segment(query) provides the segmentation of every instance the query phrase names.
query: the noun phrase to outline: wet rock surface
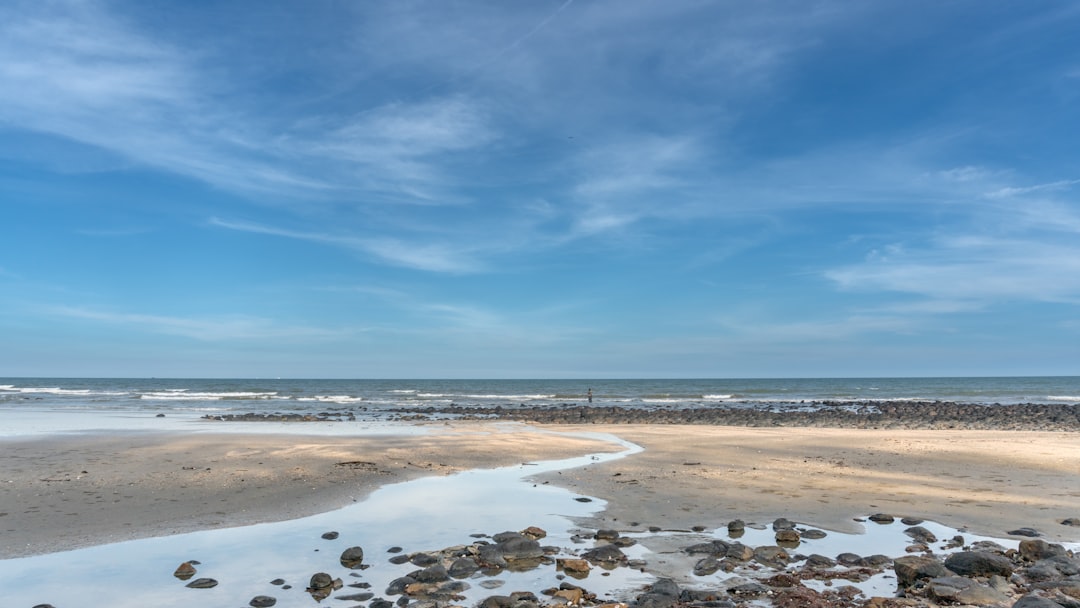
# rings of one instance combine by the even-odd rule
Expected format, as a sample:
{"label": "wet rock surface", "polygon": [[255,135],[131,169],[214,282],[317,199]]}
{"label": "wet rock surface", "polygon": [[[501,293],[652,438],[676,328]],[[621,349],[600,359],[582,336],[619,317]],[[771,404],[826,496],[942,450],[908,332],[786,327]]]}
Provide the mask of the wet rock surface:
{"label": "wet rock surface", "polygon": [[[328,557],[327,571],[316,572],[292,594],[307,593],[317,602],[334,601],[372,608],[447,608],[466,605],[487,608],[597,607],[610,608],[758,608],[769,606],[784,608],[912,608],[942,606],[991,606],[1009,608],[1080,608],[1080,556],[1064,546],[1039,539],[1022,540],[1014,550],[988,540],[966,543],[961,535],[939,542],[927,528],[904,528],[918,555],[801,554],[797,550],[774,545],[749,546],[740,541],[743,526],[730,526],[724,531],[663,533],[668,540],[687,540],[678,553],[691,559],[692,567],[677,577],[656,575],[651,583],[615,593],[590,592],[590,582],[621,569],[649,574],[654,570],[649,562],[662,556],[645,552],[644,559],[630,559],[617,544],[644,530],[574,531],[569,546],[541,546],[536,540],[548,536],[541,528],[473,535],[466,544],[399,554],[367,568],[400,569],[378,597],[363,573],[345,565],[360,563],[365,552],[357,545],[341,554],[340,568]],[[293,588],[283,576],[266,583],[268,592],[245,601],[250,606],[298,605],[298,596],[280,597]],[[530,580],[551,581],[534,589],[506,586],[507,574],[523,572],[540,574]],[[873,580],[888,582],[889,592],[871,596],[858,585]],[[196,559],[182,562],[174,574],[185,582],[195,574]],[[185,583],[190,589],[207,589],[220,586],[215,578],[203,577]],[[775,533],[808,531],[781,518],[774,523]],[[583,538],[591,539],[591,547],[579,544]],[[212,574],[212,566],[199,566]]]}

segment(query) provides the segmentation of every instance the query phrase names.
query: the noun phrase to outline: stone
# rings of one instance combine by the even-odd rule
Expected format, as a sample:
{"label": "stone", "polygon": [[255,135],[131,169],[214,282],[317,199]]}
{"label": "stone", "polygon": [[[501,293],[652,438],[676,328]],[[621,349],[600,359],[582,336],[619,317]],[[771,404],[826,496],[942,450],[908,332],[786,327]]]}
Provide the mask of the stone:
{"label": "stone", "polygon": [[359,593],[342,595],[338,595],[334,597],[335,600],[350,601],[362,602],[373,598],[375,594],[368,592]]}
{"label": "stone", "polygon": [[187,580],[191,578],[196,574],[196,570],[190,561],[183,563],[175,569],[173,576],[181,580]]}
{"label": "stone", "polygon": [[892,515],[883,513],[877,513],[867,517],[871,521],[880,524],[890,524],[894,522],[896,518]]}
{"label": "stone", "polygon": [[358,546],[348,548],[341,553],[339,560],[342,566],[351,569],[359,569],[362,564],[364,553],[362,548]]}
{"label": "stone", "polygon": [[1060,523],[1067,526],[1080,527],[1080,518],[1075,517],[1071,517],[1065,519]]}
{"label": "stone", "polygon": [[435,556],[425,553],[416,553],[411,555],[410,554],[408,561],[414,565],[423,568],[437,563],[440,560]]}
{"label": "stone", "polygon": [[558,558],[556,561],[556,571],[563,571],[576,578],[582,578],[588,575],[591,570],[591,566],[588,561],[584,559],[564,558]]}
{"label": "stone", "polygon": [[664,578],[658,580],[651,585],[646,593],[640,595],[632,605],[633,608],[670,608],[676,604],[680,596],[680,590],[677,584],[671,579]]}
{"label": "stone", "polygon": [[744,532],[745,528],[745,522],[740,519],[730,521],[727,525],[728,532],[736,532],[740,533]]}
{"label": "stone", "polygon": [[818,554],[809,555],[805,561],[804,566],[811,569],[828,569],[836,566],[836,561],[826,556]]}
{"label": "stone", "polygon": [[794,529],[795,524],[789,520],[785,518],[781,517],[773,521],[772,527],[774,531],[789,530]]}
{"label": "stone", "polygon": [[388,560],[391,564],[398,565],[410,562],[410,556],[406,554],[400,554],[396,555]]}
{"label": "stone", "polygon": [[544,538],[547,536],[547,532],[541,528],[534,526],[530,526],[521,532],[522,535],[528,538],[535,540],[539,540]]}
{"label": "stone", "polygon": [[218,581],[212,578],[198,578],[188,583],[185,587],[197,589],[209,589],[217,586]]}
{"label": "stone", "polygon": [[726,557],[743,562],[748,561],[754,557],[754,550],[750,547],[741,543],[735,542],[737,543],[732,543],[727,546]]}
{"label": "stone", "polygon": [[801,538],[799,533],[793,529],[784,529],[776,531],[775,538],[778,544],[782,544],[787,543],[796,545],[800,543]]}
{"label": "stone", "polygon": [[710,556],[697,561],[693,568],[693,574],[696,576],[706,576],[716,573],[721,567],[721,562],[716,557]]}
{"label": "stone", "polygon": [[898,585],[902,590],[913,586],[920,581],[949,576],[955,573],[949,571],[941,562],[934,558],[925,556],[905,556],[894,559],[894,571],[896,575]]}
{"label": "stone", "polygon": [[1035,595],[1029,594],[1022,597],[1013,604],[1011,608],[1062,608],[1062,605],[1049,599]]}
{"label": "stone", "polygon": [[825,538],[828,534],[826,532],[818,529],[806,529],[801,532],[802,538],[808,540],[816,540]]}
{"label": "stone", "polygon": [[927,544],[933,543],[938,541],[938,538],[931,531],[924,527],[916,525],[903,530],[905,534],[920,543]]}
{"label": "stone", "polygon": [[253,598],[249,603],[249,606],[256,608],[269,608],[276,605],[276,598],[270,596],[258,595]]}
{"label": "stone", "polygon": [[1054,557],[1068,557],[1067,551],[1062,545],[1056,544],[1052,544],[1040,539],[1020,541],[1018,549],[1023,559],[1033,562]]}
{"label": "stone", "polygon": [[756,598],[764,596],[770,593],[769,587],[757,582],[749,582],[741,584],[728,588],[728,593],[741,598]]}
{"label": "stone", "polygon": [[908,526],[917,526],[925,522],[925,520],[917,518],[909,517],[905,517],[901,519],[901,523]]}
{"label": "stone", "polygon": [[865,557],[860,560],[859,565],[862,566],[874,568],[882,568],[893,563],[893,559],[887,555],[879,554],[875,554],[870,556]]}
{"label": "stone", "polygon": [[583,553],[581,557],[594,564],[601,564],[599,565],[622,563],[626,561],[626,555],[617,547],[613,545],[601,545]]}
{"label": "stone", "polygon": [[480,569],[479,564],[473,559],[466,557],[462,557],[455,560],[448,570],[449,577],[460,579],[469,577]]}
{"label": "stone", "polygon": [[863,557],[857,554],[849,552],[845,552],[837,555],[836,560],[839,564],[846,566],[857,566],[862,565]]}
{"label": "stone", "polygon": [[595,540],[614,540],[620,537],[619,531],[608,529],[598,530],[595,534]]}
{"label": "stone", "polygon": [[996,574],[1007,577],[1013,573],[1013,563],[1007,558],[1000,554],[978,551],[961,551],[948,556],[943,565],[954,573],[964,576],[987,576]]}
{"label": "stone", "polygon": [[407,587],[416,583],[416,581],[410,577],[404,576],[393,580],[389,583],[385,592],[388,595],[399,595],[405,592]]}
{"label": "stone", "polygon": [[447,569],[441,564],[436,564],[427,568],[409,574],[408,576],[412,578],[417,582],[422,583],[435,583],[444,582],[450,579]]}
{"label": "stone", "polygon": [[321,535],[321,538],[327,540],[335,540],[339,537],[339,533],[335,531],[330,531]]}
{"label": "stone", "polygon": [[778,546],[762,546],[754,549],[754,559],[758,562],[764,565],[775,568],[783,568],[790,560],[789,554],[782,548]]}
{"label": "stone", "polygon": [[537,541],[519,535],[517,538],[511,538],[497,543],[497,545],[504,559],[509,561],[539,558],[544,555],[543,549]]}
{"label": "stone", "polygon": [[1029,527],[1023,527],[1014,530],[1008,531],[1007,534],[1015,536],[1033,537],[1037,537],[1043,535],[1038,531]]}
{"label": "stone", "polygon": [[324,589],[332,587],[334,583],[334,579],[329,573],[320,572],[315,574],[310,578],[309,585],[309,589]]}
{"label": "stone", "polygon": [[959,576],[932,578],[927,585],[927,592],[929,597],[948,603],[955,603],[980,606],[1002,604],[1010,598],[1003,593],[990,587],[978,584],[974,580]]}

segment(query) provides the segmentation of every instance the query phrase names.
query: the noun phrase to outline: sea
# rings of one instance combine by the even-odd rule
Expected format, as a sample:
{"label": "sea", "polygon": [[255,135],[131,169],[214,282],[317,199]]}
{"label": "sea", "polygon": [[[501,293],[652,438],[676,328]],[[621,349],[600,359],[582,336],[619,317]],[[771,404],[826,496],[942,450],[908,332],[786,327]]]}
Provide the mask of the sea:
{"label": "sea", "polygon": [[572,405],[597,407],[666,408],[732,407],[770,409],[845,406],[878,402],[941,401],[990,405],[1080,403],[1080,376],[1049,377],[836,378],[738,379],[519,379],[513,380],[239,379],[0,378],[0,425],[5,413],[22,411],[78,413],[101,412],[188,416],[206,416],[246,413],[290,413],[309,414],[347,412],[370,421],[389,417],[402,410],[424,408],[436,413],[447,406],[488,407],[556,407]]}

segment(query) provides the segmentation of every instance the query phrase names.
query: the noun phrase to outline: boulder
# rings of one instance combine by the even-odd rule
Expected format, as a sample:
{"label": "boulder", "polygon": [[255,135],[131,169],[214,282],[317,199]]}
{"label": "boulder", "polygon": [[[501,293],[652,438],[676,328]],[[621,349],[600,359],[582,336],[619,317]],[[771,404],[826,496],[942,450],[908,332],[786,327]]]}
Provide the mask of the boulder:
{"label": "boulder", "polygon": [[339,559],[342,566],[351,569],[358,569],[361,567],[364,555],[362,548],[358,546],[354,546],[343,551]]}
{"label": "boulder", "polygon": [[716,557],[710,556],[700,560],[694,565],[693,572],[694,576],[708,576],[718,571],[721,567],[721,562]]}
{"label": "boulder", "polygon": [[910,588],[920,582],[935,578],[950,576],[955,573],[949,571],[941,562],[934,558],[923,556],[904,556],[894,560],[894,571],[896,575],[898,586],[902,589]]}
{"label": "boulder", "polygon": [[1062,545],[1056,544],[1052,544],[1040,539],[1024,540],[1019,543],[1019,551],[1024,560],[1035,562],[1044,559],[1055,557],[1068,557],[1067,551]]}
{"label": "boulder", "polygon": [[624,563],[627,559],[625,554],[617,547],[613,545],[601,545],[583,553],[582,557],[592,563],[601,565],[608,564]]}
{"label": "boulder", "polygon": [[511,538],[499,541],[497,545],[504,559],[509,561],[529,559],[533,559],[543,557],[544,552],[540,544],[535,540],[519,535],[515,538]]}
{"label": "boulder", "polygon": [[948,556],[944,563],[945,567],[957,574],[964,576],[987,576],[996,574],[1009,578],[1013,572],[1013,566],[1012,561],[1002,555],[983,551],[961,551]]}
{"label": "boulder", "polygon": [[1049,599],[1034,595],[1029,594],[1022,597],[1013,604],[1011,608],[1062,608],[1062,605]]}
{"label": "boulder", "polygon": [[895,517],[891,514],[879,513],[868,516],[869,520],[879,524],[890,524],[895,521]]}
{"label": "boulder", "polygon": [[258,595],[253,598],[248,604],[253,608],[269,608],[276,605],[276,598],[270,596]]}
{"label": "boulder", "polygon": [[455,560],[448,569],[449,576],[453,578],[460,579],[469,577],[480,569],[475,560],[466,557],[462,557]]}
{"label": "boulder", "polygon": [[664,578],[666,579],[660,579],[651,585],[648,591],[637,598],[633,604],[634,608],[670,608],[676,604],[680,595],[680,590],[677,584],[673,580]]}
{"label": "boulder", "polygon": [[1008,531],[1007,534],[1015,536],[1033,537],[1037,537],[1043,535],[1038,531],[1029,527],[1023,527],[1014,530]]}
{"label": "boulder", "polygon": [[904,533],[918,542],[926,544],[934,543],[938,541],[937,537],[929,530],[922,526],[915,525],[904,530]]}
{"label": "boulder", "polygon": [[971,579],[959,576],[950,576],[931,579],[927,585],[927,593],[929,597],[947,603],[955,603],[980,606],[1001,604],[1009,600],[1009,596],[988,586],[981,585]]}
{"label": "boulder", "polygon": [[774,531],[789,530],[793,530],[796,524],[785,518],[781,517],[773,521],[772,527]]}

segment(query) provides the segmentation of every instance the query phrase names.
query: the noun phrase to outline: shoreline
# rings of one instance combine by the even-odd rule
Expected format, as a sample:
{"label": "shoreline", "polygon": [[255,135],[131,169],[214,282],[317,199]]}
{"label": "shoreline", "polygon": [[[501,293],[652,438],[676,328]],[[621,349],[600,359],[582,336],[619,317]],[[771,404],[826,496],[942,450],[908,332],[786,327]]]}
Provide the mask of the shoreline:
{"label": "shoreline", "polygon": [[1061,525],[1060,520],[1080,516],[1080,447],[1071,433],[1045,432],[722,427],[705,425],[564,424],[520,426],[503,422],[416,423],[428,434],[355,436],[335,435],[149,432],[0,439],[1,560],[131,539],[292,519],[332,510],[360,500],[378,487],[423,476],[622,450],[611,442],[567,434],[606,432],[644,447],[644,451],[610,462],[542,475],[536,478],[609,503],[590,523],[594,528],[626,528],[631,523],[665,528],[720,527],[737,518],[765,524],[778,517],[842,532],[858,532],[854,517],[880,512],[923,518],[981,535],[1005,538],[1008,530],[1032,526],[1052,542],[1080,541],[1080,529]]}

